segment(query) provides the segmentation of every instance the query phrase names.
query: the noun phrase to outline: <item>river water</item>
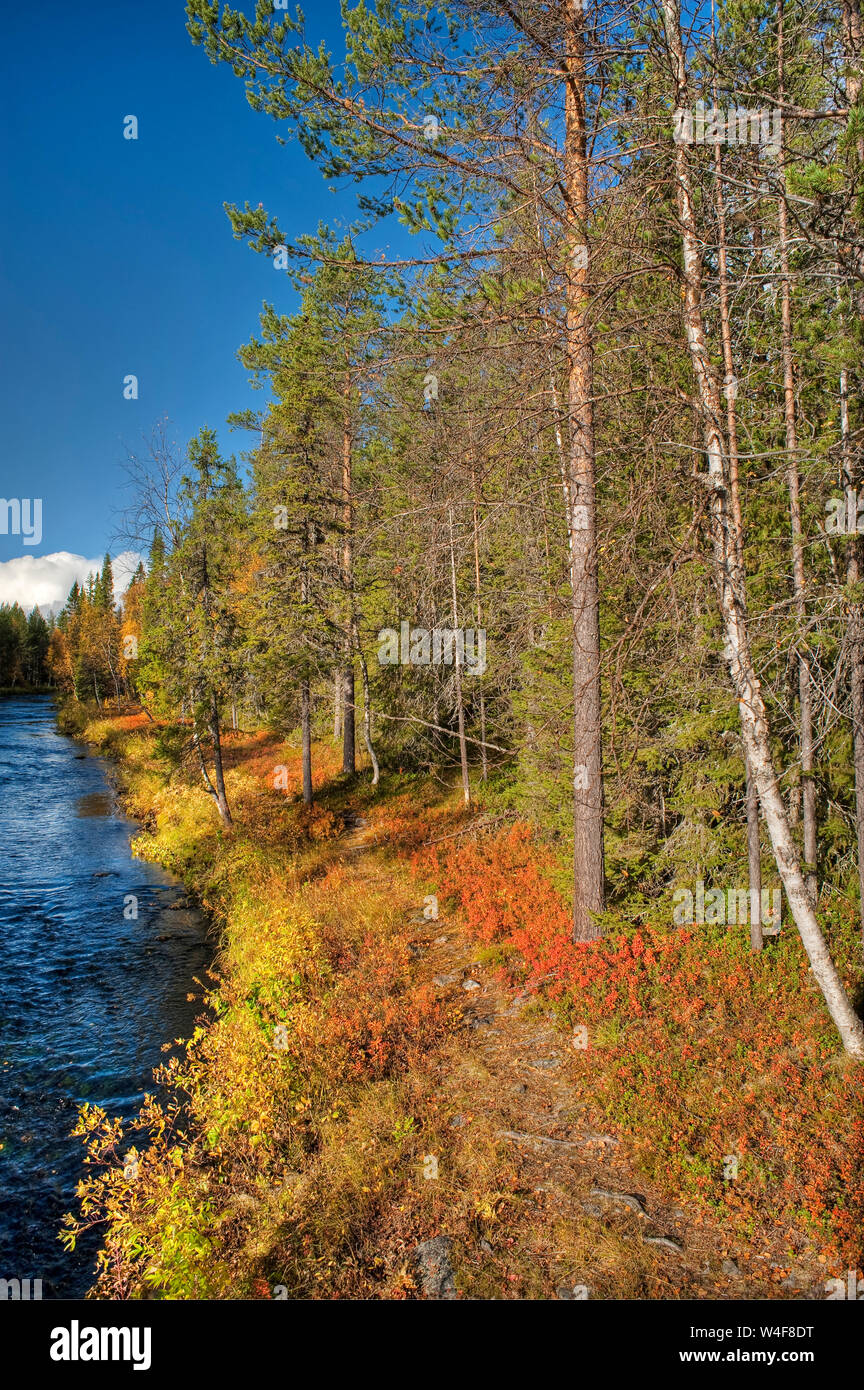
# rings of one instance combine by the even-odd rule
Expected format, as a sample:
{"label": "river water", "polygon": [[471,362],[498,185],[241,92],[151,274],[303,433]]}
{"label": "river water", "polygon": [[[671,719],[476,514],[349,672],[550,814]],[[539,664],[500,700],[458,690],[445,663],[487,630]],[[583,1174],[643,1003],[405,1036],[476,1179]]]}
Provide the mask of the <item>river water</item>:
{"label": "river water", "polygon": [[161,1044],[190,1036],[200,1005],[186,1001],[195,976],[206,970],[212,955],[201,914],[185,906],[184,888],[158,867],[132,858],[129,842],[137,827],[117,809],[103,763],[57,731],[52,700],[45,697],[0,699],[0,1278],[43,1279],[43,1298],[78,1298],[90,1287],[99,1234],[69,1256],[57,1238],[63,1214],[76,1206],[74,1188],[84,1173],[82,1140],[69,1138],[81,1102],[101,1105],[110,1113],[130,1117],[153,1084],[152,1069],[167,1058]]}

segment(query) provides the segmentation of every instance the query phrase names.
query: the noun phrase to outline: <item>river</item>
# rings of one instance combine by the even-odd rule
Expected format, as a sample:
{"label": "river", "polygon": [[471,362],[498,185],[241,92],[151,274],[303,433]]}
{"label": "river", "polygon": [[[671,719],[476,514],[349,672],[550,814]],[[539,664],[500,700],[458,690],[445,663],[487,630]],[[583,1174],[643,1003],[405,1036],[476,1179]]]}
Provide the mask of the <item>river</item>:
{"label": "river", "polygon": [[69,1138],[80,1103],[99,1104],[110,1113],[129,1117],[153,1084],[152,1069],[167,1058],[161,1044],[190,1035],[199,1006],[186,1000],[195,976],[206,970],[212,955],[202,915],[186,905],[184,888],[159,868],[131,857],[130,840],[137,827],[122,814],[113,795],[103,762],[57,731],[53,701],[47,697],[0,698],[0,1195],[0,1279],[42,1279],[43,1298],[78,1298],[91,1286],[97,1234],[69,1256],[57,1239],[63,1214],[75,1207],[74,1187],[84,1173],[82,1140]]}

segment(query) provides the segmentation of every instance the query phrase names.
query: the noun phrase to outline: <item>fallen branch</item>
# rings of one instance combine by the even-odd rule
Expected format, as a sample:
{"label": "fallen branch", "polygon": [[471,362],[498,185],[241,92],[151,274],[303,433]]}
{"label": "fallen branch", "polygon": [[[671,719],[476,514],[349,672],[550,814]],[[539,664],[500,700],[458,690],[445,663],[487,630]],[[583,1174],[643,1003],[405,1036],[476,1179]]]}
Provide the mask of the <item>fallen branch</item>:
{"label": "fallen branch", "polygon": [[497,1132],[499,1137],[505,1138],[517,1143],[524,1143],[537,1144],[570,1149],[577,1149],[583,1146],[587,1141],[567,1141],[554,1139],[550,1137],[541,1135],[533,1135],[523,1132],[502,1130]]}
{"label": "fallen branch", "polygon": [[589,1135],[577,1141],[568,1141],[556,1139],[543,1135],[532,1135],[525,1132],[502,1130],[498,1132],[498,1137],[506,1138],[516,1143],[530,1143],[572,1149],[576,1149],[599,1143],[616,1146],[619,1141],[611,1136],[603,1135]]}
{"label": "fallen branch", "polygon": [[515,816],[517,812],[509,811],[490,819],[479,818],[472,822],[468,826],[437,839],[423,842],[424,846],[434,845],[467,833],[474,829],[481,828],[485,829],[501,821]]}

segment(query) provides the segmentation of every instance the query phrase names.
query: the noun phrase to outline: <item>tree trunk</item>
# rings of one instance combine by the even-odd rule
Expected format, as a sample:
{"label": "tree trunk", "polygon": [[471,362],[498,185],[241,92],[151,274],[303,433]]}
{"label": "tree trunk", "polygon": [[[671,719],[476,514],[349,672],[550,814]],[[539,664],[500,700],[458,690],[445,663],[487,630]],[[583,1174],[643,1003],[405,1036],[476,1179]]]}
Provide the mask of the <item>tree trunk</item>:
{"label": "tree trunk", "polygon": [[[862,82],[861,67],[861,57],[864,46],[864,37],[859,0],[843,0],[843,17],[842,26],[844,50],[849,66],[845,80],[847,103],[850,108],[856,106],[860,98]],[[864,162],[864,133],[860,133],[855,141],[859,164]]]}
{"label": "tree trunk", "polygon": [[356,614],[352,624],[352,630],[355,647],[360,661],[363,696],[364,715],[363,720],[363,733],[365,746],[372,766],[372,786],[378,786],[380,771],[372,740],[370,691],[367,662],[360,642]]}
{"label": "tree trunk", "polygon": [[225,827],[230,829],[233,823],[231,812],[228,803],[225,788],[222,752],[220,722],[217,699],[214,693],[211,697],[209,724],[209,729],[213,746],[213,752],[216,800],[220,815]]}
{"label": "tree trunk", "polygon": [[[342,715],[343,737],[343,773],[354,775],[356,769],[355,718],[355,678],[353,665],[347,665],[342,671]],[[350,651],[348,657],[350,661]]]}
{"label": "tree trunk", "polygon": [[[730,494],[733,519],[732,533],[736,547],[736,558],[743,582],[745,576],[743,519],[740,498],[737,428],[737,385],[732,344],[727,255],[726,226],[721,145],[717,142],[714,155],[716,212],[718,221],[718,268],[720,323],[724,365]],[[761,858],[758,796],[748,755],[744,749],[751,950],[761,951],[763,944],[761,920]]]}
{"label": "tree trunk", "polygon": [[105,649],[106,660],[109,667],[109,670],[115,690],[115,695],[118,707],[118,709],[121,701],[120,687],[117,676],[111,659],[110,648],[106,646]]}
{"label": "tree trunk", "polygon": [[352,445],[350,418],[350,374],[346,372],[344,380],[344,404],[342,470],[342,519],[343,531],[342,576],[346,608],[345,664],[342,679],[343,761],[343,772],[352,775],[356,772],[355,727],[355,689],[352,648],[351,626],[353,615],[353,542]]}
{"label": "tree trunk", "polygon": [[339,742],[342,736],[341,704],[342,684],[342,673],[340,669],[336,674],[334,681],[334,724],[333,739],[335,743]]}
{"label": "tree trunk", "polygon": [[[858,587],[862,581],[862,552],[864,544],[857,530],[846,537],[846,583],[848,594],[848,619],[853,758],[855,781],[855,813],[858,859],[859,907],[863,948],[864,944],[864,608],[858,596]],[[847,518],[857,522],[859,471],[853,458],[849,418],[849,388],[848,371],[844,366],[840,378],[840,403],[842,458],[842,478]]]}
{"label": "tree trunk", "polygon": [[593,408],[593,344],[589,315],[590,308],[588,226],[590,212],[586,109],[585,15],[580,0],[567,0],[564,33],[566,60],[565,107],[565,190],[567,202],[566,255],[566,301],[569,439],[567,479],[570,508],[567,520],[570,540],[573,626],[574,778],[574,867],[573,940],[594,941],[603,933],[594,916],[604,908],[603,812],[600,669]]}
{"label": "tree trunk", "polygon": [[[856,828],[858,852],[859,906],[863,949],[864,945],[864,608],[857,589],[864,580],[864,539],[857,532],[858,491],[862,483],[861,468],[853,454],[849,416],[849,373],[845,366],[841,372],[840,393],[843,483],[847,518],[855,518],[856,529],[846,539],[846,582],[849,598],[850,689],[852,712],[853,761],[855,773]],[[844,47],[849,69],[846,79],[846,93],[850,108],[857,105],[861,98],[862,78],[860,69],[864,37],[858,0],[844,0],[843,11]],[[864,162],[864,134],[860,134],[855,142],[859,168]],[[864,289],[859,285],[857,296],[858,315],[864,318]]]}
{"label": "tree trunk", "polygon": [[791,288],[789,262],[788,211],[785,193],[786,165],[784,150],[784,120],[782,106],[784,95],[784,0],[778,0],[778,74],[781,192],[778,202],[781,308],[781,346],[783,371],[784,414],[788,488],[792,539],[792,566],[793,594],[798,627],[798,676],[803,852],[808,893],[815,905],[818,890],[816,872],[817,852],[816,788],[814,778],[814,752],[811,672],[803,645],[806,640],[806,611],[804,554],[797,455],[796,388],[792,346]]}
{"label": "tree trunk", "polygon": [[750,915],[750,942],[752,951],[761,951],[763,947],[763,935],[761,918],[761,849],[758,792],[751,768],[749,758],[745,751],[747,826],[748,863]]}
{"label": "tree trunk", "polygon": [[[209,723],[212,738],[215,726],[214,750],[218,749],[218,778],[221,783],[221,800],[219,786],[214,784],[208,770],[198,731],[195,712],[196,704],[194,697],[190,695],[189,699],[192,733],[192,742],[198,757],[200,769],[207,793],[212,797],[218,806],[223,823],[230,827],[231,817],[224,791],[224,782],[222,775],[221,744],[218,740],[219,727],[217,710],[214,723],[212,708]],[[181,709],[181,718],[185,708],[185,699]]]}
{"label": "tree trunk", "polygon": [[469,805],[471,800],[465,729],[462,688],[460,643],[458,639],[458,621],[456,576],[452,508],[448,513],[451,574],[453,639],[454,647],[455,681],[461,770],[464,802]]}
{"label": "tree trunk", "polygon": [[[301,724],[302,797],[305,806],[311,806],[313,801],[312,773],[311,698],[311,685],[307,667],[302,673],[300,682]],[[309,600],[310,590],[308,554],[310,547],[310,540],[314,544],[314,530],[310,538],[310,525],[307,517],[303,529],[303,554],[300,573],[300,594],[301,604],[305,612]]]}
{"label": "tree trunk", "polygon": [[[547,329],[548,374],[553,415],[553,422],[564,504],[568,545],[568,560],[570,580],[573,583],[572,556],[573,536],[571,524],[571,494],[567,452],[562,429],[562,414],[556,377],[554,351],[555,329],[541,297],[540,306],[541,318]],[[537,201],[537,176],[535,167],[532,172],[535,201],[535,224],[537,233],[539,278],[542,292],[546,292],[546,276],[543,260],[544,252],[542,230]]]}
{"label": "tree trunk", "polygon": [[304,805],[311,806],[313,802],[312,775],[311,740],[311,697],[310,682],[308,678],[303,678],[300,686],[301,708],[302,768],[302,794]]}
{"label": "tree trunk", "polygon": [[[472,479],[474,498],[472,517],[473,525],[474,572],[475,592],[475,616],[477,627],[477,636],[474,642],[479,642],[479,635],[482,625],[481,586],[480,577],[478,509],[478,486],[475,469],[472,462]],[[488,778],[488,755],[486,745],[486,721],[485,700],[483,684],[483,674],[479,672],[475,677],[478,687],[480,723],[481,755],[481,780],[485,783]]]}
{"label": "tree trunk", "polygon": [[[728,502],[730,490],[727,459],[722,432],[719,390],[709,356],[701,307],[702,264],[686,144],[676,144],[675,163],[676,196],[684,263],[684,314],[687,342],[698,387],[708,472],[704,479],[709,491],[713,566],[722,622],[726,637],[726,657],[739,706],[743,738],[787,900],[815,976],[847,1052],[864,1059],[864,1028],[851,1006],[815,916],[800,867],[772,761],[765,707],[750,655],[745,591],[738,558],[741,548]],[[688,82],[681,35],[678,0],[662,0],[667,44],[675,86],[675,103],[678,110],[688,107]]]}

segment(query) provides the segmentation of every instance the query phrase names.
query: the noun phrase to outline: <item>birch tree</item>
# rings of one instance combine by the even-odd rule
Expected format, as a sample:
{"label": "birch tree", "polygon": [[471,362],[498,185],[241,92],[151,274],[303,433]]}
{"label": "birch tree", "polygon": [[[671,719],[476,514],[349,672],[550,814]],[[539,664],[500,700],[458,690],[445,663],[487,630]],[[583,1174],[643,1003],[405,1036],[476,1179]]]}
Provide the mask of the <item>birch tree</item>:
{"label": "birch tree", "polygon": [[[864,1058],[864,1029],[849,1000],[813,910],[780,791],[772,755],[765,705],[751,658],[745,587],[740,561],[741,548],[731,507],[728,444],[723,431],[719,384],[709,351],[703,311],[703,268],[688,145],[682,140],[676,143],[674,163],[675,194],[681,245],[684,331],[695,377],[707,471],[696,476],[707,492],[715,584],[725,639],[725,657],[738,702],[745,748],[757,786],[761,807],[789,905],[812,969],[846,1052]],[[662,17],[676,110],[684,111],[691,107],[691,95],[683,43],[678,0],[662,0]]]}

